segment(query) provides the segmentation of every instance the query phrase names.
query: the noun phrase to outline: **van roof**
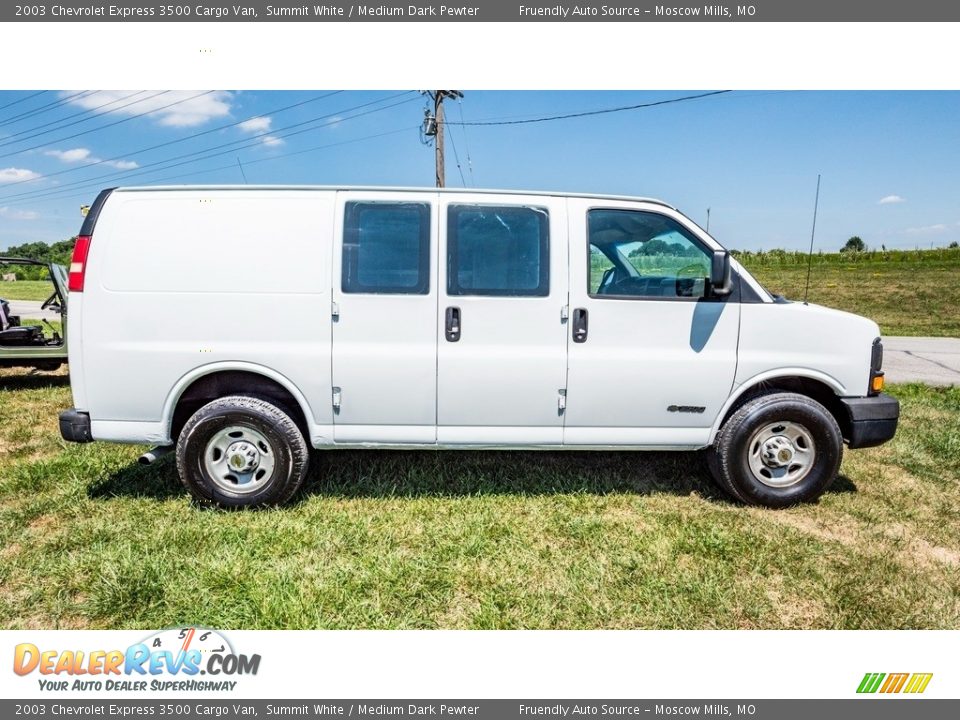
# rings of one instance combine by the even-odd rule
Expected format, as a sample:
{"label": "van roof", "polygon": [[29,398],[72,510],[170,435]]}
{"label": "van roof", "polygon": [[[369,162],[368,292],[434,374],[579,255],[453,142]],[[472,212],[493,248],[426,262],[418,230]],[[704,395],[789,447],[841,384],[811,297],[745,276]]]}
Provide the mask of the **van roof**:
{"label": "van roof", "polygon": [[661,200],[647,197],[609,194],[580,193],[556,191],[517,190],[495,189],[463,188],[408,187],[396,186],[337,186],[315,185],[159,185],[155,186],[116,187],[116,192],[161,191],[205,190],[297,190],[338,191],[342,190],[403,192],[403,191],[482,194],[508,194],[530,196],[572,197],[611,200],[639,201],[661,205],[675,210],[678,209]]}

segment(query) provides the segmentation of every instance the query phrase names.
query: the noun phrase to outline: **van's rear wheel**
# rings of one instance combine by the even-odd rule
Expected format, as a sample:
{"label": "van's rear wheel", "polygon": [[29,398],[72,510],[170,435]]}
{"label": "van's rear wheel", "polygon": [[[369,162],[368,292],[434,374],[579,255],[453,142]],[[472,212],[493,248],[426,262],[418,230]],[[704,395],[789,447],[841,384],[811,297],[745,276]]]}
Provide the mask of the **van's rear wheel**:
{"label": "van's rear wheel", "polygon": [[188,420],[179,437],[176,450],[177,466],[181,480],[199,502],[225,507],[244,507],[282,504],[291,498],[300,487],[306,475],[309,458],[308,447],[298,426],[284,411],[268,402],[253,397],[231,396],[216,400],[202,407]]}
{"label": "van's rear wheel", "polygon": [[809,397],[793,393],[775,393],[756,398],[744,404],[722,426],[708,454],[710,468],[718,483],[733,496],[746,503],[778,508],[814,500],[827,490],[837,475],[842,457],[842,435],[836,421],[827,409]]}

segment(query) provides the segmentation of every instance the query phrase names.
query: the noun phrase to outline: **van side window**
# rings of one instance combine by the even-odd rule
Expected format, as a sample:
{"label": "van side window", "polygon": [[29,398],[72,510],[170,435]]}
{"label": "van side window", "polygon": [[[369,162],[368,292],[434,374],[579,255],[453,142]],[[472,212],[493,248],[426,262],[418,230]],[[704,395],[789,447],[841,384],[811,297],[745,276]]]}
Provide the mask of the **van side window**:
{"label": "van side window", "polygon": [[348,202],[345,206],[342,277],[342,292],[349,293],[392,294],[429,294],[430,244],[430,205],[426,203]]}
{"label": "van side window", "polygon": [[597,209],[588,211],[589,259],[588,293],[593,297],[650,298],[662,299],[677,298],[704,298],[707,294],[710,271],[710,254],[688,230],[671,218],[656,213],[613,209]]}
{"label": "van side window", "polygon": [[539,208],[511,206],[450,205],[448,212],[448,282],[448,295],[523,296],[547,296],[549,292],[549,236],[547,211]]}

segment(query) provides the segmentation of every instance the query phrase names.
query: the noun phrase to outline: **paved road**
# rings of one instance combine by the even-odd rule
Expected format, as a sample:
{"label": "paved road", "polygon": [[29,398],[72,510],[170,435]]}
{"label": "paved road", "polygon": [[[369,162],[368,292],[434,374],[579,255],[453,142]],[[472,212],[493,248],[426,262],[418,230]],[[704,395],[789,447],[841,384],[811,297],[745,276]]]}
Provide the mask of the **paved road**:
{"label": "paved road", "polygon": [[[885,354],[884,367],[887,383],[909,382],[922,382],[933,385],[960,385],[960,338],[892,337],[883,337]],[[12,314],[33,318],[59,319],[59,314],[49,311],[40,311],[40,302],[24,301],[10,301]]]}
{"label": "paved road", "polygon": [[892,383],[905,382],[921,382],[933,385],[960,385],[960,338],[896,337],[883,337],[885,381]]}
{"label": "paved road", "polygon": [[49,320],[60,320],[59,313],[48,310],[40,311],[41,301],[31,301],[9,300],[10,313],[24,318],[38,319],[45,318]]}

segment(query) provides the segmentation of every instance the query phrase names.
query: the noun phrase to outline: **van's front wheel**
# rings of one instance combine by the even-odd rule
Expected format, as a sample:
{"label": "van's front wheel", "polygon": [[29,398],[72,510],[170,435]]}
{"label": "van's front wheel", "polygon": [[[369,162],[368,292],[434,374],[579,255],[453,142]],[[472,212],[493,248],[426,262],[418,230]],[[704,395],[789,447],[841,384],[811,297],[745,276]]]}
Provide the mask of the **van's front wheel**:
{"label": "van's front wheel", "polygon": [[284,411],[268,402],[253,397],[231,396],[216,400],[202,407],[188,420],[179,437],[176,450],[178,472],[183,483],[199,502],[224,507],[239,507],[277,505],[288,501],[300,487],[306,475],[309,457],[307,445],[298,426]]}
{"label": "van's front wheel", "polygon": [[778,508],[816,499],[830,486],[838,472],[842,456],[842,435],[836,421],[827,409],[809,397],[793,393],[776,393],[756,398],[744,404],[724,423],[708,453],[709,465],[718,483],[732,495],[746,503]]}

